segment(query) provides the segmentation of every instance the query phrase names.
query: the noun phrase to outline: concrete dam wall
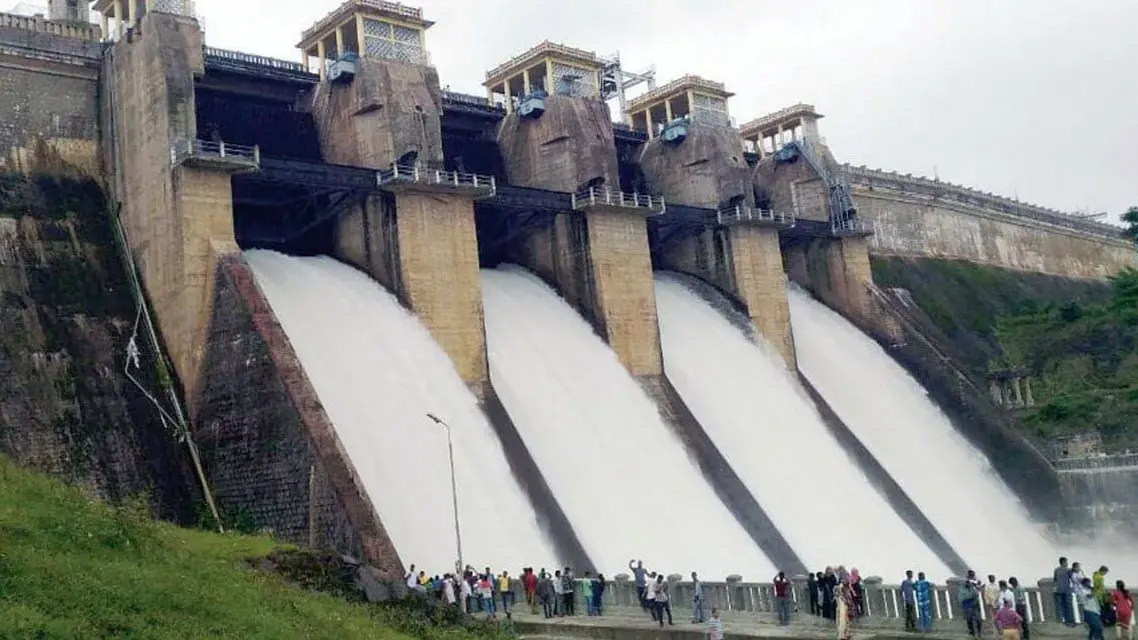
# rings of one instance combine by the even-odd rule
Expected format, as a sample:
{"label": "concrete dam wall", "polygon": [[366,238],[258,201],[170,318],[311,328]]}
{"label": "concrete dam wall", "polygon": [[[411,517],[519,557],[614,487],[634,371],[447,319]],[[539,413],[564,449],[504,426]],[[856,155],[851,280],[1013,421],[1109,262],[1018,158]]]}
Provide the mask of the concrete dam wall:
{"label": "concrete dam wall", "polygon": [[[751,167],[740,134],[725,117],[728,92],[718,83],[688,75],[629,102],[631,127],[616,125],[602,98],[602,62],[593,54],[546,42],[488,74],[487,87],[505,104],[444,93],[422,47],[427,22],[416,9],[397,17],[349,1],[304,34],[301,49],[316,67],[208,49],[196,18],[157,11],[134,17],[104,43],[93,32],[48,21],[0,22],[0,37],[28,55],[0,55],[0,68],[16,89],[0,101],[0,117],[18,123],[0,131],[10,170],[56,175],[89,175],[101,180],[119,217],[191,421],[206,476],[223,513],[243,516],[284,539],[357,555],[393,575],[415,559],[401,556],[377,506],[376,493],[401,489],[368,483],[366,452],[350,451],[295,347],[241,251],[254,248],[333,256],[379,283],[422,323],[490,422],[511,474],[559,560],[590,568],[594,557],[548,477],[556,460],[540,459],[492,383],[480,270],[510,261],[535,273],[585,319],[660,414],[663,439],[678,440],[694,472],[773,566],[799,569],[811,564],[747,485],[745,470],[721,446],[671,384],[661,343],[653,270],[683,272],[725,293],[778,354],[780,376],[798,370],[787,296],[787,280],[801,284],[859,326],[888,337],[896,327],[874,299],[868,255],[918,253],[1091,278],[1110,275],[1133,257],[1105,229],[1062,221],[1030,226],[990,201],[962,204],[839,165],[809,123],[803,124],[798,161],[762,154]],[[9,222],[11,264],[35,263],[37,234],[71,235],[70,226]],[[861,466],[873,469],[896,503],[930,521],[867,450]],[[382,28],[408,36],[391,56],[368,37]],[[959,550],[939,543],[943,564],[962,566]],[[841,174],[848,182],[849,207],[833,196]],[[49,306],[26,291],[22,304]],[[744,379],[734,393],[758,393]]]}

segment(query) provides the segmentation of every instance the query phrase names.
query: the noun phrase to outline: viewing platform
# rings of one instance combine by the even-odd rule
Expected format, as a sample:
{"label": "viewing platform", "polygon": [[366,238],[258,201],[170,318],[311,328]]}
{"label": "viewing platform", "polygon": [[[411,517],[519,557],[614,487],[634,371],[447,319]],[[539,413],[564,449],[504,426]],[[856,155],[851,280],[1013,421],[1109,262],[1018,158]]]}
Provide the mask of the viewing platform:
{"label": "viewing platform", "polygon": [[188,140],[184,139],[178,141],[171,147],[170,154],[171,168],[183,165],[205,168],[235,173],[245,173],[259,170],[261,162],[259,146],[250,147],[228,143],[222,141]]}
{"label": "viewing platform", "polygon": [[304,32],[297,46],[301,51],[303,70],[311,72],[314,65],[322,80],[327,78],[331,64],[350,53],[362,58],[377,58],[424,66],[431,66],[430,58],[425,46],[425,31],[435,23],[423,18],[421,9],[383,0],[348,0]]}
{"label": "viewing platform", "polygon": [[687,75],[650,91],[629,101],[628,108],[632,129],[646,134],[650,138],[658,136],[666,127],[677,122],[688,122],[720,127],[731,127],[735,125],[728,111],[727,100],[734,95],[726,89],[723,83],[708,80],[696,75]]}
{"label": "viewing platform", "polygon": [[377,171],[377,185],[380,189],[393,193],[439,193],[460,194],[477,200],[495,197],[497,190],[496,178],[492,176],[430,168],[420,163],[411,165],[395,163],[390,168]]}
{"label": "viewing platform", "polygon": [[662,197],[636,193],[626,193],[603,188],[587,188],[572,195],[572,210],[586,212],[629,213],[651,216],[662,215],[666,210],[666,203]]}
{"label": "viewing platform", "polygon": [[867,237],[875,234],[875,225],[873,221],[858,217],[850,217],[852,218],[834,219],[831,220],[831,228],[833,236],[842,237]]}
{"label": "viewing platform", "polygon": [[796,219],[794,215],[772,210],[751,207],[745,204],[738,204],[719,209],[716,218],[717,224],[724,226],[746,225],[783,230],[790,229],[796,226]]}
{"label": "viewing platform", "polygon": [[739,130],[747,151],[755,153],[761,158],[775,153],[785,144],[794,141],[801,141],[807,138],[818,139],[817,120],[824,117],[816,111],[813,105],[799,103],[755,119],[741,125]]}
{"label": "viewing platform", "polygon": [[532,96],[545,94],[597,99],[601,97],[600,79],[604,62],[593,52],[547,41],[543,42],[487,72],[485,84],[490,102],[503,105],[507,112],[511,112],[526,99]]}

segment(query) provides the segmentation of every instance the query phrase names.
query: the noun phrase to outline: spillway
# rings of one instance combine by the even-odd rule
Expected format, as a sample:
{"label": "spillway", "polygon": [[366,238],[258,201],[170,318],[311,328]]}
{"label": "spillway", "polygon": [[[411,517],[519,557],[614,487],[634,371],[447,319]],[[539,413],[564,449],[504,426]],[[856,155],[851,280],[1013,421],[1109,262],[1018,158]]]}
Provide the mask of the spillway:
{"label": "spillway", "polygon": [[494,386],[597,568],[607,574],[625,570],[630,558],[643,559],[648,568],[683,574],[697,570],[707,579],[722,579],[731,573],[758,580],[769,579],[775,568],[747,535],[700,474],[652,402],[610,349],[576,311],[535,275],[513,266],[481,272],[491,375]]}
{"label": "spillway", "polygon": [[943,580],[950,570],[901,520],[831,435],[809,397],[783,363],[777,352],[758,337],[745,317],[721,304],[714,306],[679,277],[668,274],[656,274],[656,294],[665,366],[665,372],[719,449],[803,560],[814,570],[830,565],[855,566],[865,575],[900,576],[905,569],[924,570],[932,580]]}
{"label": "spillway", "polygon": [[998,476],[985,456],[957,432],[946,415],[932,402],[923,388],[873,340],[856,327],[797,287],[788,292],[799,368],[865,445],[914,500],[933,523],[979,574],[1021,575],[1048,574],[1058,554],[1041,529],[1032,522],[1023,504]]}
{"label": "spillway", "polygon": [[450,424],[452,431],[464,562],[516,571],[519,567],[554,563],[558,560],[540,532],[531,507],[511,475],[500,444],[473,396],[426,328],[391,295],[367,275],[328,257],[301,258],[255,249],[245,254],[259,285],[283,327],[349,455],[403,562],[437,574],[452,569],[457,556],[446,431],[425,417],[429,411]]}

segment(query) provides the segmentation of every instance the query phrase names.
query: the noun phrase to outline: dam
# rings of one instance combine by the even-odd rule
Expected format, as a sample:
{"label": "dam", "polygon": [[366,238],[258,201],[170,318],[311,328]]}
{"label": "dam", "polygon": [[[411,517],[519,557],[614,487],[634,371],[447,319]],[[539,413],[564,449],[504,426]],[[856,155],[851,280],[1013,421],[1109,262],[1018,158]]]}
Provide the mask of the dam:
{"label": "dam", "polygon": [[[900,340],[903,329],[873,283],[870,255],[928,255],[1082,278],[1102,278],[1135,263],[1133,248],[1110,226],[951,185],[840,164],[819,133],[820,113],[803,103],[735,125],[725,84],[692,74],[661,83],[581,48],[543,41],[485,73],[485,97],[446,92],[426,48],[432,21],[417,8],[379,0],[348,0],[299,35],[299,63],[211,47],[187,0],[97,0],[98,28],[84,5],[58,3],[46,19],[0,15],[1,71],[52,96],[50,109],[29,111],[0,103],[0,116],[20,114],[19,134],[3,131],[5,172],[91,177],[104,188],[177,388],[205,484],[222,513],[238,513],[282,539],[360,557],[392,577],[414,564],[439,573],[455,566],[567,566],[616,574],[633,558],[674,573],[755,579],[843,564],[876,576],[920,569],[939,582],[968,570],[1046,574],[1060,549],[1046,529],[1061,498],[1057,470],[1029,444],[1008,436],[997,451],[983,448],[985,424],[954,421],[880,344]],[[987,546],[994,520],[1009,537]],[[1104,562],[1122,567],[1129,561],[1101,549]]]}

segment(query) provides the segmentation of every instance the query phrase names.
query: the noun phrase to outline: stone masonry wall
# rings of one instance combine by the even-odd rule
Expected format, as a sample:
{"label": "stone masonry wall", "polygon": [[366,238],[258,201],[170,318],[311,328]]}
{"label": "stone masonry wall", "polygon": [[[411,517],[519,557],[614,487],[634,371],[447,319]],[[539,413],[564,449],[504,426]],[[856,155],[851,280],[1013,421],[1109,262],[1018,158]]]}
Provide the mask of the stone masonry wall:
{"label": "stone masonry wall", "polygon": [[643,145],[639,162],[652,194],[662,196],[669,202],[684,205],[717,208],[726,201],[740,197],[753,204],[753,190],[750,170],[743,157],[742,142],[737,131],[729,128],[692,124],[689,129],[689,136],[679,145],[668,144],[656,137]]}
{"label": "stone masonry wall", "polygon": [[[183,523],[193,518],[198,490],[176,436],[165,428],[153,404],[125,377],[126,349],[136,320],[136,308],[120,256],[116,252],[105,198],[94,181],[0,173],[0,377],[0,451],[23,465],[87,486],[98,496],[113,500],[147,492],[156,515]],[[161,393],[160,374],[147,340],[138,338],[140,367],[132,372],[150,393]]]}
{"label": "stone masonry wall", "polygon": [[1083,278],[1104,278],[1127,266],[1138,266],[1138,253],[1125,240],[1093,237],[1071,229],[1048,227],[1027,219],[1020,220],[978,207],[924,195],[855,188],[855,202],[860,214],[876,222],[876,230],[870,249],[876,255],[911,256],[967,260],[972,262],[1020,270]]}
{"label": "stone masonry wall", "polygon": [[464,197],[407,193],[396,195],[396,208],[400,277],[400,297],[424,322],[434,338],[450,357],[462,379],[469,384],[488,379],[488,371],[478,249],[472,200]]}
{"label": "stone masonry wall", "polygon": [[786,276],[784,272],[777,230],[738,225],[729,229],[731,263],[735,295],[742,301],[759,332],[780,354],[789,368],[796,369],[796,363],[786,290]]}
{"label": "stone masonry wall", "polygon": [[240,255],[229,255],[219,262],[203,361],[193,417],[196,440],[217,501],[228,517],[271,529],[282,539],[305,545],[327,548],[364,558],[394,578],[403,574],[401,563],[333,427],[286,336],[256,284],[251,270]]}
{"label": "stone masonry wall", "polygon": [[508,114],[498,128],[498,144],[506,164],[510,184],[566,192],[575,192],[592,180],[602,179],[607,187],[619,190],[619,176],[610,115],[606,103],[596,100],[553,95],[545,98],[546,110],[539,119],[522,118],[515,113]]}
{"label": "stone masonry wall", "polygon": [[[99,43],[7,25],[6,21],[0,20],[0,170],[28,172],[99,176],[97,107]],[[25,25],[53,25],[45,21],[23,20],[10,23]]]}

